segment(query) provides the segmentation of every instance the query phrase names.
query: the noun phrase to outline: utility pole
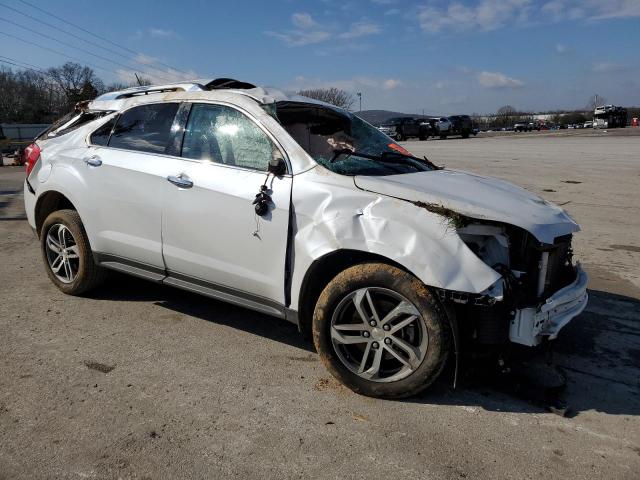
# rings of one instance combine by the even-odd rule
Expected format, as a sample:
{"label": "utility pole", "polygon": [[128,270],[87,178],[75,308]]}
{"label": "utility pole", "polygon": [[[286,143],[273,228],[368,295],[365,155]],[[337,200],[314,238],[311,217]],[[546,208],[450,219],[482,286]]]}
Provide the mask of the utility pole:
{"label": "utility pole", "polygon": [[137,73],[134,72],[134,74],[138,83],[139,86],[142,86],[142,83],[140,79],[137,74]]}
{"label": "utility pole", "polygon": [[362,110],[362,93],[360,92],[358,92],[357,95],[359,99],[359,112],[363,111]]}

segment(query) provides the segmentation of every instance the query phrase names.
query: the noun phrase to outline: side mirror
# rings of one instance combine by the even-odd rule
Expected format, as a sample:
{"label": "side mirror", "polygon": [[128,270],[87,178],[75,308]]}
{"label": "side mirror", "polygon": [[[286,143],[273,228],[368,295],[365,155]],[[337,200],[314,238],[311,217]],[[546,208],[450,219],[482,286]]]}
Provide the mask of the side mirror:
{"label": "side mirror", "polygon": [[270,161],[268,167],[268,172],[278,177],[283,175],[287,173],[287,166],[285,160],[278,153],[277,157],[276,154]]}

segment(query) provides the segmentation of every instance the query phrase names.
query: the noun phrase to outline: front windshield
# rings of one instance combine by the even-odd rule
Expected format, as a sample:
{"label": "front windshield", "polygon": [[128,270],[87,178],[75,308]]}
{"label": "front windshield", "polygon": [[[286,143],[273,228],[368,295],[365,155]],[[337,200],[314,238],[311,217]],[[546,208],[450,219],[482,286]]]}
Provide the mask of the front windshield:
{"label": "front windshield", "polygon": [[277,116],[282,125],[296,141],[317,163],[336,173],[344,175],[366,175],[377,176],[428,171],[432,169],[428,162],[414,157],[378,129],[352,114],[319,105],[294,102],[281,102],[277,107]]}

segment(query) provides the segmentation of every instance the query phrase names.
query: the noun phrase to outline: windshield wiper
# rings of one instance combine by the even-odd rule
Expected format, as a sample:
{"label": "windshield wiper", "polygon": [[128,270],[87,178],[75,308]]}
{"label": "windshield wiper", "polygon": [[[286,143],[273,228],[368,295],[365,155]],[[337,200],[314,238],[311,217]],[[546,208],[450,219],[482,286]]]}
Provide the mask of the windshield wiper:
{"label": "windshield wiper", "polygon": [[423,158],[419,158],[410,154],[406,154],[399,151],[387,151],[382,153],[382,157],[398,156],[415,160],[426,165],[435,170],[443,169],[437,165],[432,162],[424,155]]}
{"label": "windshield wiper", "polygon": [[[384,152],[380,155],[373,155],[349,149],[337,149],[332,151],[334,154],[329,163],[335,162],[341,155],[346,155],[350,156],[354,155],[376,161],[392,163],[401,163],[391,157],[409,158],[420,163],[425,164],[430,168],[437,170],[442,168],[432,163],[426,156],[422,159],[409,154],[405,154],[397,151],[388,151]],[[401,162],[409,165],[415,167],[415,166],[408,162]]]}

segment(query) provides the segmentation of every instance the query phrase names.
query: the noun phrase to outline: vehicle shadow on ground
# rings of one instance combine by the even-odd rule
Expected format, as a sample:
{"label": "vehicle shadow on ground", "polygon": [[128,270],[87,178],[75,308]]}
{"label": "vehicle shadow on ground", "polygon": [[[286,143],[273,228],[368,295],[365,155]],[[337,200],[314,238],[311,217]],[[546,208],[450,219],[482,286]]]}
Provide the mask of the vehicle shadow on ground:
{"label": "vehicle shadow on ground", "polygon": [[[588,410],[594,410],[611,414],[640,415],[640,300],[599,291],[590,291],[590,303],[586,311],[565,327],[556,344],[553,362],[567,378],[567,386],[560,397],[569,407],[564,414],[571,417]],[[114,273],[106,285],[90,297],[97,299],[125,301],[150,302],[174,312],[233,328],[292,346],[308,352],[315,352],[313,345],[300,334],[296,326],[285,321],[188,292],[127,276]],[[470,369],[467,360],[461,369],[457,388],[453,388],[453,362],[431,388],[419,396],[401,401],[405,402],[476,407],[491,411],[522,413],[540,413],[559,403],[555,390],[550,397],[536,385],[527,384],[528,379],[517,374],[505,376],[490,369]],[[530,363],[542,364],[539,358]]]}
{"label": "vehicle shadow on ground", "polygon": [[114,272],[109,272],[109,278],[104,287],[91,294],[91,298],[122,301],[151,302],[170,311],[221,325],[227,326],[279,342],[310,352],[315,352],[311,342],[305,340],[298,330],[297,326],[287,321],[266,315],[190,292],[125,275]]}
{"label": "vehicle shadow on ground", "polygon": [[443,377],[427,392],[409,401],[422,403],[481,407],[486,410],[520,413],[533,413],[551,409],[569,417],[574,417],[585,411],[592,410],[617,415],[640,415],[640,301],[633,298],[590,289],[590,301],[586,310],[563,329],[553,348],[552,363],[567,379],[566,388],[562,390],[550,389],[546,391],[530,381],[528,375],[530,366],[545,367],[546,357],[532,350],[532,355],[516,366],[515,371],[505,375],[494,369],[476,370],[472,372],[463,366],[458,389],[452,389],[450,382],[453,374],[448,375],[447,384]]}
{"label": "vehicle shadow on ground", "polygon": [[22,205],[22,190],[16,189],[4,189],[0,188],[0,221],[6,221],[25,220],[27,218]]}

